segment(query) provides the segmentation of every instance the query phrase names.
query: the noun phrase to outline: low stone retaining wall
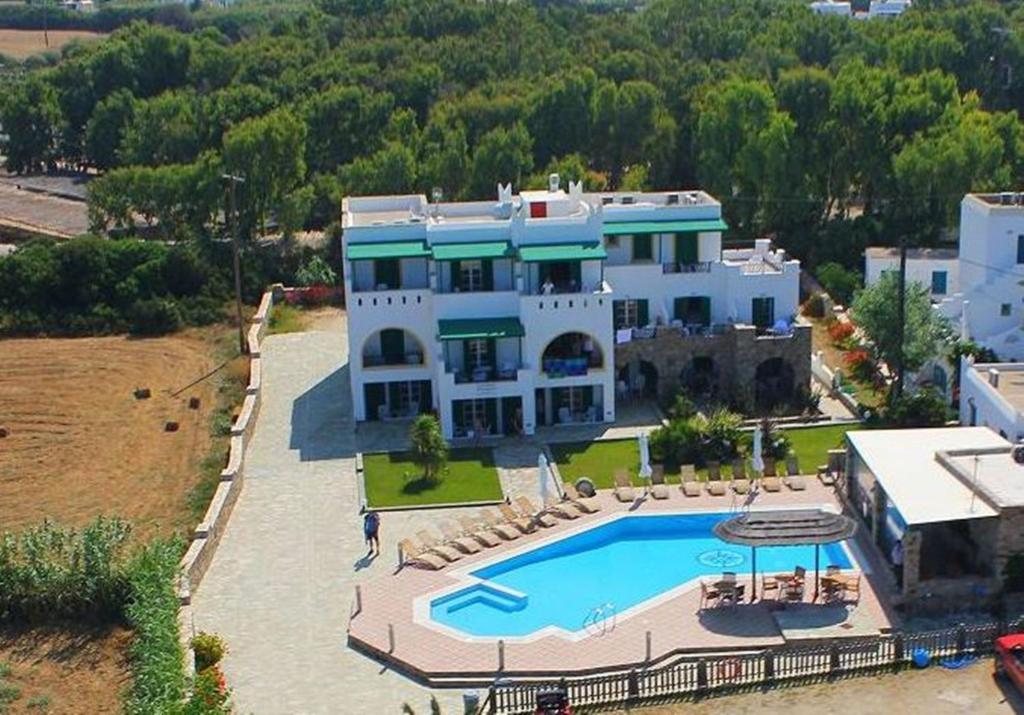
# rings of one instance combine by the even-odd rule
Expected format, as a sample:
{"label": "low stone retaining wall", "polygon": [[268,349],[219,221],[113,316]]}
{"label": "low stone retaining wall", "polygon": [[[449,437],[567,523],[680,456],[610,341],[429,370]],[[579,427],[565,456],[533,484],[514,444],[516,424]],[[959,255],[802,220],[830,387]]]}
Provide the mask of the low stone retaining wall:
{"label": "low stone retaining wall", "polygon": [[247,346],[250,354],[249,380],[238,416],[232,426],[228,461],[220,476],[220,481],[203,518],[194,531],[192,541],[182,560],[178,591],[182,605],[189,605],[193,591],[199,586],[212,559],[242,487],[244,479],[245,450],[255,425],[261,403],[262,363],[260,355],[261,343],[266,333],[275,301],[274,294],[280,288],[276,286],[264,294],[247,334]]}

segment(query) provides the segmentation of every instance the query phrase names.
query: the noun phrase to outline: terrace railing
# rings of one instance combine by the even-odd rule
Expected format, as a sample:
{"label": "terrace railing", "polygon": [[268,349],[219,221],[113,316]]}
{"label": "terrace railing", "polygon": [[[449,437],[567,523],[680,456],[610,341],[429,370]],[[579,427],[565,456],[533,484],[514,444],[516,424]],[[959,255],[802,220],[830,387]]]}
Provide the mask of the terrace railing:
{"label": "terrace railing", "polygon": [[678,653],[665,656],[671,660],[654,666],[559,680],[499,680],[492,686],[477,712],[481,715],[517,715],[534,713],[538,691],[555,687],[564,687],[574,707],[606,708],[630,706],[649,701],[702,696],[718,691],[768,686],[781,682],[817,681],[838,676],[905,667],[920,650],[932,661],[991,654],[994,640],[1000,635],[1020,629],[1024,624],[1023,618],[1012,622],[998,621],[931,631],[903,634],[899,633],[806,647],[780,647],[757,652],[693,657]]}

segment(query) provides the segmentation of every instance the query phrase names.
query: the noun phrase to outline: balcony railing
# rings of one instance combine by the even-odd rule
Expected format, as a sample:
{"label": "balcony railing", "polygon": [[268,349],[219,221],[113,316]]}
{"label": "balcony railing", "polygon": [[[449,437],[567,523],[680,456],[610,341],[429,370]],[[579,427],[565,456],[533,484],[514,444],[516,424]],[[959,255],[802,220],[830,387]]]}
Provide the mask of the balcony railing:
{"label": "balcony railing", "polygon": [[482,366],[466,370],[456,369],[450,369],[446,371],[453,374],[455,384],[516,381],[521,365],[513,362],[507,362],[497,366]]}
{"label": "balcony railing", "polygon": [[424,358],[422,352],[408,352],[403,355],[364,355],[363,362],[364,367],[388,367],[401,366],[406,367],[424,365]]}
{"label": "balcony railing", "polygon": [[590,369],[597,369],[601,367],[600,360],[589,360],[585,357],[573,357],[569,358],[545,358],[542,363],[542,369],[548,378],[556,378],[580,376],[586,375]]}
{"label": "balcony railing", "polygon": [[704,262],[685,263],[677,262],[662,263],[663,274],[688,273],[710,273],[712,264],[709,260]]}

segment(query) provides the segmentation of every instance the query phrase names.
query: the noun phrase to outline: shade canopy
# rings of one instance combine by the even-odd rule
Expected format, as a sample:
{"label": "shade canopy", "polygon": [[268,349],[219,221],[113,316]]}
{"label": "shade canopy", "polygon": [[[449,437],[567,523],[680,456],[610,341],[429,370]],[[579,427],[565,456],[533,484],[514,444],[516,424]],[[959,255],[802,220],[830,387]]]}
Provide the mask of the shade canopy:
{"label": "shade canopy", "polygon": [[847,516],[820,510],[784,510],[751,512],[739,515],[720,522],[712,528],[716,535],[725,542],[755,547],[772,546],[819,545],[842,541],[853,537],[857,527],[856,522]]}
{"label": "shade canopy", "polygon": [[582,260],[602,260],[608,257],[603,245],[596,243],[568,243],[566,244],[532,245],[519,247],[519,257],[522,262],[544,262]]}
{"label": "shade canopy", "polygon": [[439,332],[438,337],[441,341],[456,340],[483,339],[510,337],[522,337],[525,333],[523,326],[517,318],[509,317],[507,318],[452,319],[438,321]]}
{"label": "shade canopy", "polygon": [[443,261],[476,260],[483,259],[495,259],[504,258],[512,255],[509,242],[485,242],[440,244],[432,246],[432,255],[434,260]]}
{"label": "shade canopy", "polygon": [[353,244],[348,244],[346,252],[347,257],[350,261],[361,260],[392,259],[401,258],[426,257],[431,254],[424,241],[402,241],[400,242],[384,242]]}
{"label": "shade canopy", "polygon": [[604,235],[623,235],[671,233],[720,232],[728,229],[728,225],[721,219],[696,220],[660,221],[630,222],[609,222],[604,224],[603,231]]}

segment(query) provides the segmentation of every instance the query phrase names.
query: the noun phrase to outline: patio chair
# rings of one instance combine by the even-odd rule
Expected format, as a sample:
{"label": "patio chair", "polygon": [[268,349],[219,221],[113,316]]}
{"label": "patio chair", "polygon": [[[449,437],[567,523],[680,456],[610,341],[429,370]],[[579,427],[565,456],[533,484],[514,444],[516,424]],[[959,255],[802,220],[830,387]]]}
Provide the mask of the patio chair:
{"label": "patio chair", "polygon": [[465,536],[472,538],[489,548],[499,545],[503,539],[497,532],[481,524],[477,524],[467,515],[458,516],[458,522]]}
{"label": "patio chair", "polygon": [[596,497],[583,497],[572,483],[563,483],[563,492],[570,503],[577,509],[585,513],[591,514],[600,511],[601,507]]}
{"label": "patio chair", "polygon": [[416,537],[425,548],[423,550],[431,553],[435,553],[439,555],[447,561],[454,562],[463,558],[463,554],[454,547],[446,545],[425,529],[416,532]]}
{"label": "patio chair", "polygon": [[724,483],[719,479],[713,480],[709,479],[706,483],[706,488],[709,495],[718,497],[726,495],[726,488]]}
{"label": "patio chair", "polygon": [[799,464],[798,456],[794,453],[789,453],[786,457],[786,465],[788,476],[798,476],[801,474]]}
{"label": "patio chair", "polygon": [[433,553],[426,552],[415,544],[409,539],[404,539],[399,542],[399,546],[401,555],[401,566],[409,565],[432,570],[439,570],[445,567],[448,562],[438,555]]}
{"label": "patio chair", "polygon": [[775,575],[762,575],[761,582],[761,595],[762,599],[767,598],[768,591],[773,591],[775,599],[778,600],[780,592],[780,581]]}
{"label": "patio chair", "polygon": [[697,479],[694,465],[691,464],[681,465],[681,491],[688,497],[696,497],[700,496],[701,490],[700,484]]}
{"label": "patio chair", "polygon": [[477,539],[461,534],[452,522],[445,521],[440,523],[439,527],[441,532],[447,543],[467,554],[473,554],[481,552],[484,546]]}
{"label": "patio chair", "polygon": [[635,499],[635,491],[629,479],[628,474],[625,469],[616,469],[614,473],[614,493],[617,499],[621,502],[633,502]]}
{"label": "patio chair", "polygon": [[525,534],[535,531],[538,527],[532,518],[523,516],[516,512],[509,504],[502,502],[498,506],[499,511],[505,522],[514,526],[521,532]]}
{"label": "patio chair", "polygon": [[537,508],[529,498],[524,495],[520,495],[515,498],[515,504],[521,515],[532,520],[541,526],[547,528],[555,526],[558,522],[552,515],[543,510]]}
{"label": "patio chair", "polygon": [[846,576],[843,580],[843,598],[845,602],[851,600],[851,594],[855,603],[859,603],[861,578],[860,574]]}
{"label": "patio chair", "polygon": [[798,475],[793,476],[788,476],[782,479],[784,483],[791,491],[804,491],[807,487],[805,477]]}
{"label": "patio chair", "polygon": [[571,520],[581,517],[584,513],[580,506],[570,501],[564,502],[560,502],[553,500],[549,500],[545,505],[545,509],[550,513],[556,516],[564,519]]}
{"label": "patio chair", "polygon": [[506,540],[512,540],[517,539],[522,535],[518,529],[502,520],[492,509],[485,509],[480,512],[480,516],[488,527],[502,538]]}
{"label": "patio chair", "polygon": [[651,485],[651,494],[656,499],[668,499],[670,495],[668,486],[665,480],[664,468],[661,464],[652,466]]}
{"label": "patio chair", "polygon": [[702,610],[712,604],[712,603],[716,605],[720,597],[720,593],[714,586],[702,580],[700,582],[701,593],[700,598],[699,609]]}

